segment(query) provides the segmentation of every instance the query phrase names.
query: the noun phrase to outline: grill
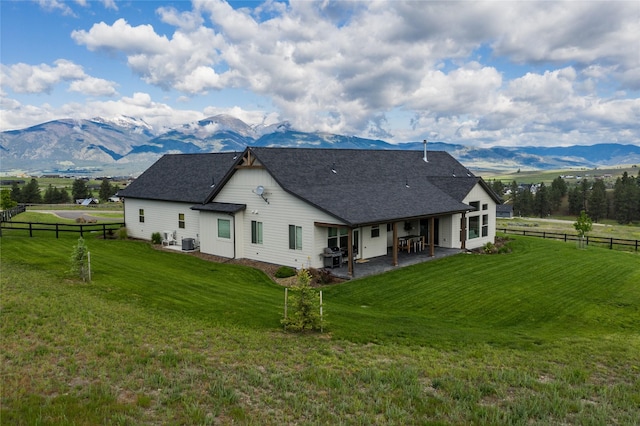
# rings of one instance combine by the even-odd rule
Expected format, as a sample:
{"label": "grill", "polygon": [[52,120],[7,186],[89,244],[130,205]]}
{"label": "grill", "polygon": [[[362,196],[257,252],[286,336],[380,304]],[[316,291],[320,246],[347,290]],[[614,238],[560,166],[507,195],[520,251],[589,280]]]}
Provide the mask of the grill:
{"label": "grill", "polygon": [[324,267],[334,268],[336,267],[340,267],[342,263],[342,253],[340,247],[336,247],[330,248],[325,248],[323,253],[324,261]]}

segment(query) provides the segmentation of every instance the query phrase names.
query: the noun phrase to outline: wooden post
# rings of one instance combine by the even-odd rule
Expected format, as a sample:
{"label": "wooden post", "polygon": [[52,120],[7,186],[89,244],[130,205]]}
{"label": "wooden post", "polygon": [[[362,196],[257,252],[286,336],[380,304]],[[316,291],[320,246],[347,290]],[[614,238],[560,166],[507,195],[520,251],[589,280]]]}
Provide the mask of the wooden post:
{"label": "wooden post", "polygon": [[349,227],[348,232],[348,247],[347,251],[348,259],[348,276],[353,277],[354,264],[353,263],[353,229]]}
{"label": "wooden post", "polygon": [[284,314],[284,320],[285,318],[284,326],[285,331],[286,329],[287,311],[288,293],[288,288],[285,288],[285,295]]}
{"label": "wooden post", "polygon": [[432,257],[435,255],[435,218],[431,216],[429,224],[429,256]]}
{"label": "wooden post", "polygon": [[88,272],[88,282],[91,282],[91,261],[90,252],[87,252],[87,256]]}
{"label": "wooden post", "polygon": [[56,238],[57,240],[59,237],[59,227],[57,223],[55,224]]}
{"label": "wooden post", "polygon": [[393,222],[392,229],[393,227],[393,241],[392,248],[393,266],[398,266],[398,239],[397,222]]}
{"label": "wooden post", "polygon": [[461,236],[460,234],[461,240],[461,248],[462,250],[466,250],[466,232],[467,234],[466,225],[466,212],[462,212],[461,223]]}
{"label": "wooden post", "polygon": [[323,331],[323,296],[322,291],[321,289],[319,293],[320,299],[320,328],[321,334]]}

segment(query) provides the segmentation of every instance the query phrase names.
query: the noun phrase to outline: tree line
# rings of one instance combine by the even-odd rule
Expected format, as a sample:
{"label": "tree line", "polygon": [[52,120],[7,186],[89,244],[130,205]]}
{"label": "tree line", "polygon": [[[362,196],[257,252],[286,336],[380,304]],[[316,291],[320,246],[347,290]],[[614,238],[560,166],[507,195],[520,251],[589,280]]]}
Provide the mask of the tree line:
{"label": "tree line", "polygon": [[556,177],[548,187],[543,183],[535,186],[531,185],[518,185],[515,180],[507,187],[500,181],[492,181],[492,188],[498,194],[505,194],[505,189],[509,189],[509,201],[513,208],[514,215],[521,216],[532,216],[545,217],[552,214],[565,213],[561,211],[562,201],[566,197],[568,205],[568,214],[578,216],[583,211],[587,212],[590,218],[597,222],[603,219],[614,219],[623,224],[629,223],[640,220],[640,171],[637,177],[633,177],[625,171],[622,176],[617,178],[612,191],[607,191],[605,183],[602,179],[589,180],[585,178],[575,185],[569,187],[562,177]]}
{"label": "tree line", "polygon": [[[69,203],[80,199],[95,198],[85,179],[75,179],[71,187],[71,195],[66,188],[58,188],[49,184],[43,192],[36,178],[32,178],[29,182],[21,186],[15,182],[12,185],[11,189],[3,189],[1,198],[2,204],[2,209],[7,209],[19,204],[60,204]],[[118,185],[105,178],[103,179],[98,192],[98,198],[102,201],[106,201],[111,197],[116,194],[119,189]]]}

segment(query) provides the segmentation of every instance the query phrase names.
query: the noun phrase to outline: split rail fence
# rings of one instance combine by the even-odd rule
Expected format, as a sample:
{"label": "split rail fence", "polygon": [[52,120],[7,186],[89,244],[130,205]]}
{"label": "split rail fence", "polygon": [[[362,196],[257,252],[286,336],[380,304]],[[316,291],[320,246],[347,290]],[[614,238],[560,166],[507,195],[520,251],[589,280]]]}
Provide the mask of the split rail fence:
{"label": "split rail fence", "polygon": [[[585,238],[586,245],[590,245],[608,246],[609,250],[620,247],[625,250],[633,250],[638,252],[640,245],[640,240],[636,240],[615,238],[590,236],[586,235]],[[537,231],[502,228],[496,228],[497,231],[509,234],[538,237],[548,239],[562,240],[566,242],[569,241],[579,241],[580,237],[577,235],[544,231]]]}
{"label": "split rail fence", "polygon": [[54,232],[57,239],[61,233],[67,232],[72,233],[79,233],[83,238],[85,233],[92,233],[101,232],[104,238],[113,235],[116,231],[125,226],[125,223],[114,223],[116,222],[105,223],[71,224],[24,222],[13,221],[0,223],[0,237],[3,230],[19,230],[28,232],[30,237],[33,237],[35,231],[43,231]]}

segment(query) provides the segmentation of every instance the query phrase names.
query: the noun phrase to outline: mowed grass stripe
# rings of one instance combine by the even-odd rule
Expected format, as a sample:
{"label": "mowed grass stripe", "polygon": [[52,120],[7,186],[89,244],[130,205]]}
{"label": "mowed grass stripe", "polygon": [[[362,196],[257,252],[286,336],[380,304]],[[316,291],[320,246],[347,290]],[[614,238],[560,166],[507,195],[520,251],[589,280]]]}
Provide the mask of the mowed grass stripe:
{"label": "mowed grass stripe", "polygon": [[[87,237],[86,242],[91,254],[92,283],[86,290],[100,293],[104,297],[128,303],[136,303],[143,307],[177,311],[196,318],[204,318],[213,322],[272,328],[278,327],[280,318],[275,314],[281,310],[282,289],[274,283],[261,271],[245,267],[207,262],[188,255],[155,250],[147,242],[141,242],[110,240],[106,241]],[[49,270],[61,279],[70,278],[68,271],[72,248],[77,242],[77,237],[51,238],[27,238],[13,235],[3,237],[3,258],[20,263],[27,262],[31,267]],[[21,254],[32,253],[28,257]]]}
{"label": "mowed grass stripe", "polygon": [[[591,333],[595,328],[632,329],[634,321],[640,321],[638,279],[640,256],[597,248],[579,250],[572,244],[518,236],[512,243],[514,253],[502,255],[461,255],[400,269],[389,273],[325,288],[324,295],[327,330],[336,336],[357,341],[386,341],[403,340],[416,344],[433,344],[440,341],[448,345],[459,340],[503,342],[510,345],[525,335],[530,339],[545,341],[568,335]],[[93,283],[89,288],[105,297],[145,307],[181,312],[188,316],[222,324],[231,324],[256,328],[278,328],[283,309],[283,289],[272,282],[260,271],[232,265],[207,262],[188,255],[155,250],[147,242],[107,241],[89,238],[87,243],[92,254]],[[11,250],[5,257],[21,262],[20,252],[36,252],[38,256],[29,256],[29,263],[35,267],[49,269],[60,277],[68,277],[68,259],[76,239],[68,236],[60,239],[6,236],[2,244]]]}
{"label": "mowed grass stripe", "polygon": [[[640,300],[637,281],[640,262],[639,256],[628,254],[616,255],[605,249],[593,248],[578,251],[573,245],[530,238],[518,238],[513,242],[514,253],[506,255],[461,255],[412,267],[328,289],[325,300],[335,299],[344,309],[344,315],[365,317],[375,312],[393,322],[393,317],[404,318],[407,325],[410,317],[421,319],[425,324],[451,324],[461,329],[480,330],[490,328],[497,331],[514,332],[521,330],[544,333],[558,333],[589,332],[590,328],[604,326],[600,319],[611,298],[622,291],[632,305],[626,305],[629,311],[637,307]],[[413,338],[427,339],[431,327],[423,327],[423,331],[413,329]],[[609,320],[609,326],[614,325],[616,320]],[[360,312],[354,312],[354,307],[360,307]]]}

